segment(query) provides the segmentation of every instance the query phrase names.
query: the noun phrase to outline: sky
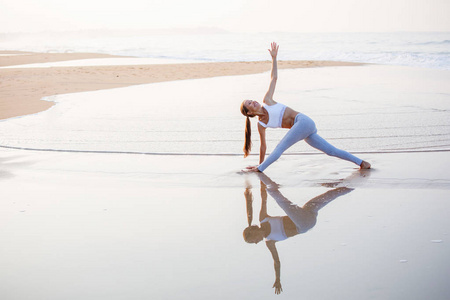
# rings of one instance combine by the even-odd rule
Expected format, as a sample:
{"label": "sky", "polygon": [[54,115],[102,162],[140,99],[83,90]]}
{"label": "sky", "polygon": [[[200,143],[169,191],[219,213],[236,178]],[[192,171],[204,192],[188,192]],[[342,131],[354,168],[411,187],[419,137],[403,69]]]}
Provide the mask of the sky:
{"label": "sky", "polygon": [[408,31],[450,31],[450,0],[274,0],[130,0],[117,0],[113,1],[97,0],[0,0],[0,32],[30,32],[52,30],[119,29],[152,29],[213,27],[235,32],[270,32],[275,31],[298,32],[385,32]]}

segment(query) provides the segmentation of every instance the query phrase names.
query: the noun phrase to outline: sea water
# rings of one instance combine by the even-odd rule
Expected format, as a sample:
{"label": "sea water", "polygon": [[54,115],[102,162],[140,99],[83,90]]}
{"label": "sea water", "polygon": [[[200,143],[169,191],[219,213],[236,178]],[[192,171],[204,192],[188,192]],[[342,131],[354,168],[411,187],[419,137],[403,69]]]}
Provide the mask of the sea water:
{"label": "sea water", "polygon": [[172,33],[159,33],[140,31],[74,31],[70,32],[14,33],[0,33],[0,50],[17,50],[43,52],[87,52],[100,53],[147,58],[219,62],[228,61],[252,61],[265,60],[269,58],[266,50],[270,45],[271,40],[280,43],[279,60],[320,60],[343,61],[410,66],[443,69],[450,69],[450,32],[433,32],[359,33],[284,33],[280,32],[266,33],[239,33],[225,32],[188,34]]}
{"label": "sea water", "polygon": [[[141,59],[187,62],[199,61],[248,61],[266,60],[270,57],[267,51],[270,41],[275,40],[280,44],[279,60],[327,60],[364,62],[409,67],[381,66],[344,67],[280,70],[275,99],[313,118],[321,135],[337,147],[356,153],[450,150],[450,33],[265,33],[249,34],[227,33],[193,34],[159,34],[140,32],[88,32],[50,33],[28,34],[0,34],[0,49],[48,52],[95,52],[131,56]],[[0,146],[25,149],[159,154],[242,155],[244,119],[237,109],[243,99],[261,100],[267,89],[270,73],[179,81],[64,95],[48,96],[44,100],[57,102],[56,106],[43,113],[0,122]],[[270,130],[267,135],[270,151],[285,134],[285,130]],[[291,154],[318,153],[304,142],[286,151]],[[253,121],[253,140],[257,149],[259,135]]]}
{"label": "sea water", "polygon": [[[270,76],[269,71],[261,74],[221,77],[139,85],[130,87],[45,97],[57,104],[46,112],[24,117],[14,118],[0,122],[0,146],[7,147],[41,150],[95,152],[196,155],[242,155],[245,118],[238,112],[242,99],[260,100],[266,91]],[[368,65],[370,66],[315,68],[280,70],[275,99],[309,116],[315,121],[320,135],[339,148],[356,153],[363,153],[450,150],[450,85],[450,71],[404,67]],[[266,133],[269,153],[286,133],[286,129],[270,130]],[[305,143],[298,143],[286,152],[292,154],[319,153]],[[258,153],[259,138],[256,123],[252,121],[253,129],[254,154]]]}

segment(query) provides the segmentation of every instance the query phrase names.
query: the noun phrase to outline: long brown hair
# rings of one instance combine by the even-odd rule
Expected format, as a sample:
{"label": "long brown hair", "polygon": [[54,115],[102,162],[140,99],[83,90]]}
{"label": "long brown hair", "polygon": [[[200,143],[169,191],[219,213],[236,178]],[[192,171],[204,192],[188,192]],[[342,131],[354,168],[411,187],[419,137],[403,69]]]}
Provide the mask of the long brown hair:
{"label": "long brown hair", "polygon": [[245,141],[243,149],[244,153],[244,158],[248,156],[250,153],[252,145],[251,138],[251,126],[250,117],[253,117],[253,115],[249,115],[248,113],[248,109],[244,106],[244,102],[242,102],[240,109],[242,114],[246,117],[245,130]]}

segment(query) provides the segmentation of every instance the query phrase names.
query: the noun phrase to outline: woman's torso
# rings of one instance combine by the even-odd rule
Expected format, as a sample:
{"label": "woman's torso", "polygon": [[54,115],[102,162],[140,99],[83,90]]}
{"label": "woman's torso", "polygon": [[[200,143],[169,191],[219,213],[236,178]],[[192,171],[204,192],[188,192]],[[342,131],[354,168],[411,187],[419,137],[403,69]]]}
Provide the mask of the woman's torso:
{"label": "woman's torso", "polygon": [[[271,122],[273,125],[273,120],[270,120],[270,117],[274,118],[278,118],[278,113],[280,113],[280,111],[276,111],[270,116],[269,109],[271,108],[266,108],[268,105],[270,107],[277,104],[281,105],[285,107],[282,111],[282,117],[280,116],[282,118],[281,125],[282,128],[291,128],[293,125],[295,121],[295,117],[297,116],[298,112],[289,107],[279,103],[274,103],[276,104],[270,105],[266,104],[262,107],[266,109],[268,113],[263,117],[258,120],[266,125],[263,127],[275,127],[273,126],[266,126],[268,125],[272,125],[268,123]],[[276,127],[280,127],[278,123]],[[281,111],[281,106],[280,109]]]}
{"label": "woman's torso", "polygon": [[298,114],[298,112],[294,110],[287,106],[283,116],[282,124],[282,128],[290,128],[294,125],[295,119]]}
{"label": "woman's torso", "polygon": [[298,233],[297,227],[295,224],[288,216],[284,216],[286,217],[283,217],[283,223],[285,232],[288,238],[289,237],[299,234]]}
{"label": "woman's torso", "polygon": [[296,226],[290,218],[286,216],[282,217],[267,217],[260,223],[268,223],[270,227],[270,232],[266,239],[269,240],[281,241],[285,239],[293,236],[298,234]]}

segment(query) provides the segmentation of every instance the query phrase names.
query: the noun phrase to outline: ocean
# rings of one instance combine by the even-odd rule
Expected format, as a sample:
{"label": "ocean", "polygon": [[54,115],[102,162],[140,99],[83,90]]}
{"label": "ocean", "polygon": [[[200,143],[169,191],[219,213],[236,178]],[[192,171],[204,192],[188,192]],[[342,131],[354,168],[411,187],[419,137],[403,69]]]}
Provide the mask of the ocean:
{"label": "ocean", "polygon": [[276,41],[280,46],[279,60],[324,60],[358,62],[450,70],[450,32],[415,32],[377,33],[285,33],[281,32],[267,33],[239,33],[223,32],[191,33],[187,32],[181,33],[176,31],[161,33],[145,31],[98,31],[45,32],[37,33],[0,33],[0,50],[15,50],[45,52],[87,52],[148,58],[196,61],[220,62],[237,61],[251,61],[268,60],[269,56],[266,50],[272,41]]}
{"label": "ocean", "polygon": [[[279,60],[329,60],[374,63],[360,67],[312,68],[306,69],[280,70],[275,99],[313,118],[321,135],[337,147],[363,155],[384,152],[448,151],[450,147],[449,89],[450,73],[450,33],[342,33],[316,34],[270,33],[248,34],[224,33],[192,34],[172,34],[82,32],[72,33],[8,34],[0,35],[0,49],[45,52],[90,52],[187,62],[257,61],[270,59],[267,50],[271,40],[280,43]],[[91,92],[51,96],[44,99],[58,103],[46,112],[0,122],[0,146],[7,148],[78,152],[164,154],[197,155],[242,155],[244,132],[244,120],[238,108],[243,99],[260,100],[267,89],[269,72],[260,74],[178,81]],[[286,130],[271,130],[267,137],[270,152],[284,135]],[[299,143],[286,154],[309,154],[318,152],[304,143]],[[257,158],[258,132],[253,121],[254,158]]]}

